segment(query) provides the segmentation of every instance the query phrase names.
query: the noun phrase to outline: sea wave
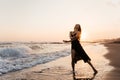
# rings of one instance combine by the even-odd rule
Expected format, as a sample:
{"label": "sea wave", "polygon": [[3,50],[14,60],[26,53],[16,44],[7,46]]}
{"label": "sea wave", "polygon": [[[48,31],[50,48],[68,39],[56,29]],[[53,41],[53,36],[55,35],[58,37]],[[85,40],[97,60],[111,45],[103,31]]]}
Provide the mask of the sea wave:
{"label": "sea wave", "polygon": [[26,46],[22,47],[12,47],[4,48],[0,48],[0,57],[3,58],[18,58],[27,57],[29,55],[27,54],[31,52],[31,49],[28,47],[24,47]]}
{"label": "sea wave", "polygon": [[[70,48],[68,46],[70,45],[67,45],[68,48],[62,48],[66,46],[63,45],[60,45],[60,43],[57,47],[59,47],[58,50],[55,51],[56,48],[57,49],[56,46],[57,45],[50,44],[48,45],[44,44],[42,47],[41,44],[29,44],[30,45],[26,44],[28,45],[22,44],[21,45],[11,44],[7,45],[7,48],[5,43],[5,47],[3,43],[2,45],[3,47],[0,48],[0,75],[4,74],[11,71],[14,71],[26,68],[31,67],[38,64],[42,64],[48,62],[59,58],[62,57],[66,56],[70,54]],[[44,50],[45,49],[40,49],[42,48],[40,47],[47,48]],[[35,52],[36,49],[39,49],[39,52],[38,50],[36,52]],[[50,50],[48,51],[46,51],[46,49]],[[55,49],[51,50],[53,49],[52,48],[55,48]],[[41,53],[44,52],[46,53]],[[37,45],[37,47],[35,46]],[[50,48],[48,48],[46,47],[48,47]],[[61,50],[60,48],[61,46]],[[50,47],[51,46],[51,49]],[[43,52],[40,52],[41,51]],[[38,51],[38,53],[37,52]]]}

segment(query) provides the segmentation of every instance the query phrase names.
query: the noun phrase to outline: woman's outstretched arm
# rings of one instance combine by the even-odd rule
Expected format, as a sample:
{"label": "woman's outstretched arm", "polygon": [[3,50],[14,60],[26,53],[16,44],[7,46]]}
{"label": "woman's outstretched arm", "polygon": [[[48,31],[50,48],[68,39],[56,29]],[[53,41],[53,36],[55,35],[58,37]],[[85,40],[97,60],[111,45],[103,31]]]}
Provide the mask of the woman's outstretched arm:
{"label": "woman's outstretched arm", "polygon": [[63,42],[67,43],[68,42],[72,42],[74,40],[79,39],[80,35],[80,32],[77,32],[76,35],[72,36],[72,32],[70,32],[70,40],[63,40]]}
{"label": "woman's outstretched arm", "polygon": [[67,43],[68,42],[73,42],[70,40],[63,40],[63,42]]}

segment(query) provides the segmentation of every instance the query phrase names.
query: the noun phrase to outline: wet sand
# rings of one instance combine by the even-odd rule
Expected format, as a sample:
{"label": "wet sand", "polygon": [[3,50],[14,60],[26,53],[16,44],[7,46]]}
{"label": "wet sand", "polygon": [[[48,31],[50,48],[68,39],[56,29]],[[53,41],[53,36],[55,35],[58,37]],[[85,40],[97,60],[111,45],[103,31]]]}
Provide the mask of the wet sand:
{"label": "wet sand", "polygon": [[109,65],[113,66],[114,68],[112,71],[108,72],[107,71],[103,78],[105,79],[103,80],[120,80],[120,43],[108,43],[110,44],[105,44],[105,45],[107,48],[109,52],[105,55],[104,55],[107,59],[111,60],[110,61]]}
{"label": "wet sand", "polygon": [[[106,49],[102,48],[98,49],[94,47],[97,47],[95,44],[91,51],[91,49],[89,50],[85,49],[89,54],[90,58],[91,57],[93,65],[95,66],[98,71],[98,74],[95,76],[93,76],[93,72],[90,66],[82,61],[79,61],[76,65],[76,71],[75,69],[76,76],[76,80],[116,80],[120,80],[120,77],[119,79],[114,76],[116,76],[120,76],[119,73],[120,69],[119,68],[119,56],[118,59],[115,57],[112,56],[114,55],[119,55],[118,53],[120,49],[120,45],[114,44],[107,44],[105,45],[109,51],[108,50],[106,55]],[[38,65],[31,68],[24,69],[19,71],[11,72],[7,74],[0,76],[0,80],[49,80],[74,80],[73,78],[71,66],[71,56],[69,55],[70,56],[60,58],[54,61],[52,61],[48,63]],[[110,76],[111,74],[112,72],[112,77]],[[119,75],[114,75],[114,73]],[[89,79],[89,78],[93,78],[94,79]],[[115,69],[112,68],[115,67]],[[116,71],[117,69],[118,73]],[[102,56],[104,55],[105,57]],[[106,57],[107,59],[104,58]],[[115,77],[114,79],[112,78]],[[116,54],[115,53],[116,51]],[[114,67],[111,67],[112,66]]]}

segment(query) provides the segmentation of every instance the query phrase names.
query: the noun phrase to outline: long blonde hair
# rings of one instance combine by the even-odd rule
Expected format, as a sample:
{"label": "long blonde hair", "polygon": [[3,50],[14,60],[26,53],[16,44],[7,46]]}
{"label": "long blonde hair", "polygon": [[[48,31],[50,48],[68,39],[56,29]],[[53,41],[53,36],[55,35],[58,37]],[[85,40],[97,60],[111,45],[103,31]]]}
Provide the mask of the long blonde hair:
{"label": "long blonde hair", "polygon": [[80,24],[76,24],[74,28],[78,27],[77,28],[79,29],[77,30],[81,32],[81,28]]}

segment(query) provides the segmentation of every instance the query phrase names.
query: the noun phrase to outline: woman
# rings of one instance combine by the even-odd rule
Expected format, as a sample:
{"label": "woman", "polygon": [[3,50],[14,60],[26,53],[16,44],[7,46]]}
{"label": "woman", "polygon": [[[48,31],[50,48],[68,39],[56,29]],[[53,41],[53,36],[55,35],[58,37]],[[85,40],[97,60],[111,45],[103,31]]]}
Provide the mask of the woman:
{"label": "woman", "polygon": [[97,72],[97,71],[94,67],[90,61],[91,61],[90,57],[88,56],[82,47],[79,41],[80,40],[81,30],[81,26],[78,24],[76,24],[74,28],[74,31],[71,31],[70,34],[70,40],[69,41],[65,40],[62,41],[65,42],[71,42],[72,46],[70,47],[72,48],[71,51],[72,63],[71,61],[73,71],[73,75],[75,75],[75,63],[77,63],[77,61],[82,59],[84,62],[89,64],[92,68],[94,72],[94,76]]}

